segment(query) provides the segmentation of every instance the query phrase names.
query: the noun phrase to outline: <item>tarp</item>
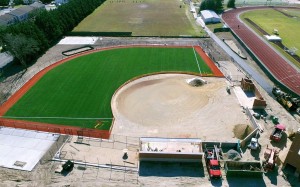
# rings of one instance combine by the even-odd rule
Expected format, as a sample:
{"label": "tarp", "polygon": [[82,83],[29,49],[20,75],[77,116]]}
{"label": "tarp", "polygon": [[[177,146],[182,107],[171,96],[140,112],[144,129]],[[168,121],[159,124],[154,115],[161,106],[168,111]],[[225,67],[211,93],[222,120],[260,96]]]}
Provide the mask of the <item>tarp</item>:
{"label": "tarp", "polygon": [[275,127],[278,129],[283,130],[287,129],[286,128],[283,124],[277,124]]}

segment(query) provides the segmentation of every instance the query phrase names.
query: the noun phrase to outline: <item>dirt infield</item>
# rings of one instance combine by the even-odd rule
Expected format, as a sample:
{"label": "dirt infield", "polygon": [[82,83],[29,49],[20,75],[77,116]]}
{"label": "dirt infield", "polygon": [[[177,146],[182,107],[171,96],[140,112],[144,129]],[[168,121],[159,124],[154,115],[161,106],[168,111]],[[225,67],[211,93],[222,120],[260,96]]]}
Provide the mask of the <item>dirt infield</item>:
{"label": "dirt infield", "polygon": [[[156,137],[197,138],[205,139],[209,133],[210,140],[219,141],[235,141],[233,130],[234,126],[238,124],[249,124],[245,116],[237,114],[242,114],[240,106],[234,94],[228,95],[225,88],[227,87],[226,79],[213,77],[202,77],[208,83],[198,87],[193,87],[186,82],[187,79],[195,78],[195,75],[181,74],[157,74],[140,78],[125,85],[116,93],[112,99],[112,109],[115,119],[112,134],[117,135],[134,136],[143,137]],[[223,116],[227,116],[225,120]]]}
{"label": "dirt infield", "polygon": [[[77,135],[81,136],[82,135],[91,137],[102,138],[109,138],[110,131],[99,130],[93,129],[85,129],[78,127],[60,125],[26,121],[0,118],[0,124],[3,126],[28,129],[33,130],[37,130],[49,132],[66,134]],[[138,47],[147,47],[178,48],[190,48],[193,46],[172,46],[158,45],[160,46],[155,45],[151,46],[147,45],[148,46],[142,45],[135,45],[131,46],[119,46],[103,48],[88,51],[68,57],[57,62],[47,67],[39,72],[31,79],[27,82],[13,95],[0,107],[0,116],[3,116],[22,96],[48,72],[61,64],[78,57],[96,52],[113,49],[119,48]],[[204,52],[198,45],[195,49],[211,69],[215,77],[224,77],[220,70],[219,70],[208,56]]]}

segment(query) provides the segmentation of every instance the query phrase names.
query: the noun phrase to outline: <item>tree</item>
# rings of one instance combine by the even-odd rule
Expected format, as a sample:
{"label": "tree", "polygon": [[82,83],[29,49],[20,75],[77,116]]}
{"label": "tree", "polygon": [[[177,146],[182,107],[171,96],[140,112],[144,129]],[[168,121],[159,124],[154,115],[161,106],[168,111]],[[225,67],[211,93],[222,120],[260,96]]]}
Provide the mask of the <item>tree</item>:
{"label": "tree", "polygon": [[216,4],[215,0],[206,0],[202,1],[202,2],[200,6],[200,11],[205,10],[211,10],[216,11]]}
{"label": "tree", "polygon": [[8,6],[9,2],[9,0],[0,0],[0,6]]}
{"label": "tree", "polygon": [[223,5],[222,0],[215,0],[215,11],[218,13],[222,13],[223,9]]}
{"label": "tree", "polygon": [[27,37],[21,34],[17,35],[7,34],[5,34],[4,39],[4,41],[9,52],[20,61],[20,63],[26,67],[27,66],[27,62],[35,58],[35,57],[39,51],[38,43],[34,39],[30,38]]}
{"label": "tree", "polygon": [[227,7],[230,8],[235,8],[235,0],[229,0],[227,4]]}
{"label": "tree", "polygon": [[44,4],[48,4],[52,2],[54,0],[42,0],[40,1]]}

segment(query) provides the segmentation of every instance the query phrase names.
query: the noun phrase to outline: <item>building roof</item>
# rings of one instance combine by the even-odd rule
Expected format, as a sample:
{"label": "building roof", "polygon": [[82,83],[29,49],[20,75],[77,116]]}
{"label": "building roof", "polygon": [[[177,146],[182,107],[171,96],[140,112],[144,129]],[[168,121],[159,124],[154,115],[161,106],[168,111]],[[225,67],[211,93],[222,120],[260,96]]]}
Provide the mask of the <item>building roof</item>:
{"label": "building roof", "polygon": [[204,19],[215,18],[220,19],[220,18],[214,11],[210,10],[203,10],[202,12],[201,10],[201,15],[202,15]]}
{"label": "building roof", "polygon": [[28,5],[24,6],[23,6],[19,8],[8,13],[9,14],[16,16],[21,16],[30,12],[33,10],[34,10],[34,8],[30,6],[26,6]]}
{"label": "building roof", "polygon": [[8,14],[3,14],[5,15],[1,15],[0,18],[0,25],[8,25],[6,24],[10,21],[12,21],[16,18],[12,15]]}
{"label": "building roof", "polygon": [[29,5],[29,6],[34,8],[35,9],[40,9],[44,8],[45,10],[45,5],[43,3],[35,2],[34,3]]}

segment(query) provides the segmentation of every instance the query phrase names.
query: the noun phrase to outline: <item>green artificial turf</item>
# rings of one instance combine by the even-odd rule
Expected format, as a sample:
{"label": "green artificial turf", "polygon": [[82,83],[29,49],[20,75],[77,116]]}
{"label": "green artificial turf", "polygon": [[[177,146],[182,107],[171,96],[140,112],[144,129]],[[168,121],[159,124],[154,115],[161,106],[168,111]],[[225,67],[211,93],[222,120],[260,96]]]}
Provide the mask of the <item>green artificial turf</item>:
{"label": "green artificial turf", "polygon": [[132,32],[132,36],[178,36],[182,35],[195,36],[201,36],[206,35],[202,28],[196,25],[193,17],[191,20],[192,15],[189,10],[189,6],[182,1],[176,0],[121,0],[123,1],[115,0],[107,0],[90,15],[85,18],[78,26],[74,28],[73,32]]}
{"label": "green artificial turf", "polygon": [[[95,53],[79,57],[69,61],[51,70],[45,75],[5,114],[6,118],[17,117],[31,117],[29,118],[23,118],[24,120],[74,126],[79,126],[89,128],[94,128],[97,123],[97,119],[64,119],[67,118],[110,118],[108,119],[103,119],[104,125],[97,127],[101,129],[109,129],[111,122],[112,115],[111,108],[111,100],[112,96],[117,89],[128,80],[143,74],[166,71],[182,71],[199,73],[193,48],[125,48],[123,49],[114,49]],[[212,72],[200,56],[196,53],[201,69],[202,73],[212,74]]]}

